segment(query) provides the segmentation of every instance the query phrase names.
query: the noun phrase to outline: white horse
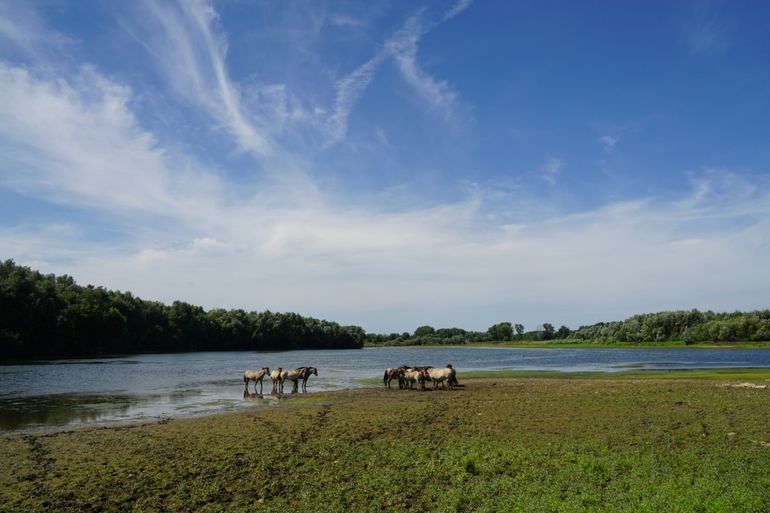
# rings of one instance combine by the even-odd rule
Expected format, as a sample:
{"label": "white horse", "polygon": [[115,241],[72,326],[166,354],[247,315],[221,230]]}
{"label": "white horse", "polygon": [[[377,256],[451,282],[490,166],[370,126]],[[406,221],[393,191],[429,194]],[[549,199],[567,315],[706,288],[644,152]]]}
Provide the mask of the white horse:
{"label": "white horse", "polygon": [[257,371],[255,370],[245,371],[243,376],[245,388],[247,389],[249,381],[254,381],[254,390],[256,394],[256,385],[258,381],[260,385],[260,395],[262,392],[262,381],[265,375],[270,373],[269,367],[265,367]]}
{"label": "white horse", "polygon": [[278,369],[271,372],[270,376],[272,383],[272,389],[271,394],[278,393],[280,388],[282,385],[282,380],[281,378],[283,370],[280,366]]}
{"label": "white horse", "polygon": [[453,389],[456,382],[456,370],[450,366],[446,368],[430,368],[426,371],[428,378],[432,380],[433,384],[433,389],[434,391],[437,387],[440,382],[445,389],[448,385],[449,390]]}
{"label": "white horse", "polygon": [[405,383],[405,388],[411,389],[415,384],[419,385],[420,390],[425,390],[425,385],[426,375],[427,371],[419,369],[412,368],[408,368],[403,371],[402,376]]}

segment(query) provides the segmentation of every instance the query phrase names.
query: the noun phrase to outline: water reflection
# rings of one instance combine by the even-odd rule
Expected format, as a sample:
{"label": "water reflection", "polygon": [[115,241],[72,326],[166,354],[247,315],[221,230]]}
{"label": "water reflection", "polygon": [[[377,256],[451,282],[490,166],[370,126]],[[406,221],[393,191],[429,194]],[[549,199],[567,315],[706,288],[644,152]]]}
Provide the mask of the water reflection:
{"label": "water reflection", "polygon": [[243,395],[243,400],[246,401],[264,403],[265,401],[264,396],[261,394],[256,393],[256,392],[252,394],[248,390],[244,390]]}
{"label": "water reflection", "polygon": [[106,417],[114,418],[126,414],[133,404],[138,403],[137,399],[126,396],[85,396],[61,394],[46,396],[6,399],[0,399],[0,430],[13,430],[26,427],[45,426],[64,426],[72,424],[92,423]]}

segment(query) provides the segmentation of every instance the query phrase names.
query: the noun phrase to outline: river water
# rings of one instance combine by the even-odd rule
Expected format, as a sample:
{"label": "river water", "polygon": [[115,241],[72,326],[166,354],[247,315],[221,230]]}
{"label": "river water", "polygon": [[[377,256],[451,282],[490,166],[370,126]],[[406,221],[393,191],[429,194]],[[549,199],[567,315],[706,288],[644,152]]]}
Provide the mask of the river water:
{"label": "river water", "polygon": [[702,349],[680,348],[661,349],[533,348],[451,348],[370,348],[358,350],[322,350],[267,352],[212,352],[136,355],[94,359],[46,361],[0,366],[0,431],[70,427],[88,424],[114,424],[219,412],[257,405],[270,406],[278,404],[283,398],[270,395],[270,380],[265,380],[264,395],[254,394],[253,383],[245,394],[242,376],[244,370],[265,367],[290,369],[301,366],[318,367],[318,377],[312,376],[308,383],[308,392],[372,386],[371,379],[381,376],[384,368],[406,364],[443,366],[451,362],[459,371],[476,370],[532,370],[616,372],[631,369],[666,369],[770,367],[770,349]]}

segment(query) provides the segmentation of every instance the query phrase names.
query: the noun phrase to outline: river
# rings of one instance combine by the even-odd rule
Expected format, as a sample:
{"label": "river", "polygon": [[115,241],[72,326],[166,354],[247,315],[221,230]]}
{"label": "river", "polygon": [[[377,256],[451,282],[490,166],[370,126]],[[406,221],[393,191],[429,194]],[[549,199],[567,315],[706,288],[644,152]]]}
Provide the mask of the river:
{"label": "river", "polygon": [[253,394],[253,384],[245,395],[242,376],[244,370],[263,367],[291,369],[300,366],[318,367],[318,377],[312,376],[308,383],[308,392],[372,386],[367,380],[381,376],[384,368],[406,364],[443,366],[450,362],[461,372],[469,370],[532,370],[616,372],[631,369],[674,369],[752,367],[770,367],[770,349],[708,349],[686,348],[624,349],[575,348],[451,348],[369,348],[358,350],[323,350],[264,352],[212,352],[136,355],[93,359],[43,361],[0,366],[0,431],[73,427],[83,425],[108,425],[220,412],[258,405],[269,407],[278,404],[282,398],[270,396],[270,379],[265,380],[264,396]]}

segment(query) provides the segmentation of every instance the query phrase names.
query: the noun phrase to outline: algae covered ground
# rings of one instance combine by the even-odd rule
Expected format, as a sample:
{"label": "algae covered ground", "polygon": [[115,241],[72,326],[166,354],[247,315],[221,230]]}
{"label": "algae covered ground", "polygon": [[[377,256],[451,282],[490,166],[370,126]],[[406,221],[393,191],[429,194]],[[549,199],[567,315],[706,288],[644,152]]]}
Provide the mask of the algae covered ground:
{"label": "algae covered ground", "polygon": [[103,511],[166,512],[212,511],[407,512],[437,511],[616,512],[770,512],[770,387],[765,379],[750,383],[704,379],[620,379],[503,377],[466,380],[460,390],[427,392],[369,389],[293,396],[276,407],[257,407],[240,412],[141,425],[56,432],[11,434],[0,437],[0,511],[14,512]]}

